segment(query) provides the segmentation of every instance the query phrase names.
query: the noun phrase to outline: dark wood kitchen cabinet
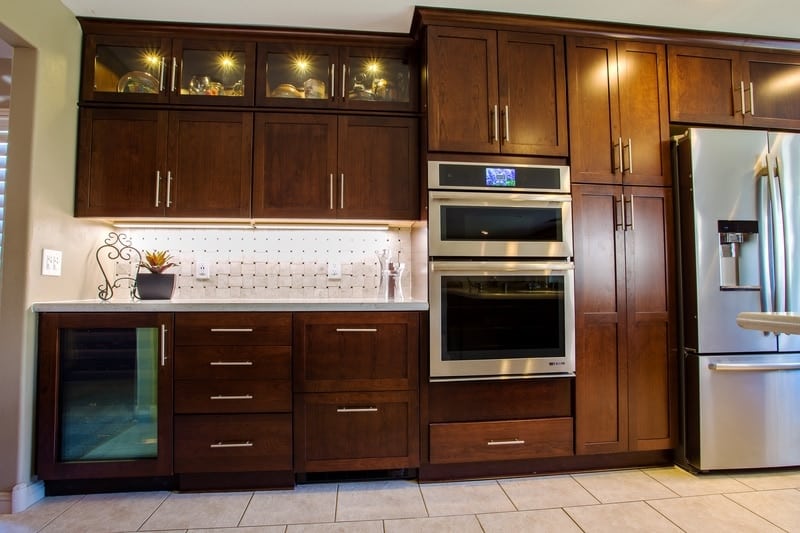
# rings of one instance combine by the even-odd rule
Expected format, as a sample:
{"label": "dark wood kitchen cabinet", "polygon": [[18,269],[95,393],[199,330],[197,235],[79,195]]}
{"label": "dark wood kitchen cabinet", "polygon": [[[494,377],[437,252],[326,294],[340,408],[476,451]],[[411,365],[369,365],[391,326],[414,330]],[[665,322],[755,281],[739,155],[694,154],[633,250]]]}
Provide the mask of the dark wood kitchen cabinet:
{"label": "dark wood kitchen cabinet", "polygon": [[568,36],[567,41],[567,57],[569,88],[571,177],[573,182],[639,185],[671,185],[665,46],[658,44],[623,41],[600,38]]}
{"label": "dark wood kitchen cabinet", "polygon": [[253,114],[249,112],[217,111],[172,111],[149,109],[82,108],[80,112],[78,161],[75,216],[104,217],[226,217],[245,218],[250,216],[250,190],[252,167]]}
{"label": "dark wood kitchen cabinet", "polygon": [[493,29],[430,26],[426,29],[428,145],[430,151],[549,156],[568,156],[565,68],[563,36],[519,31],[497,31]]}
{"label": "dark wood kitchen cabinet", "polygon": [[743,126],[792,129],[800,129],[800,102],[796,97],[800,82],[800,54],[759,52],[732,49],[679,46],[668,46],[670,120],[677,123]]}
{"label": "dark wood kitchen cabinet", "polygon": [[39,478],[48,482],[49,491],[65,482],[70,487],[70,480],[100,480],[122,478],[163,478],[172,475],[172,432],[173,382],[172,332],[173,317],[171,313],[73,313],[40,313],[39,318],[37,390],[36,472]]}
{"label": "dark wood kitchen cabinet", "polygon": [[293,486],[292,430],[291,331],[291,313],[188,312],[175,314],[175,373],[174,428],[175,432],[174,467],[180,488],[235,488],[237,483],[247,486]]}
{"label": "dark wood kitchen cabinet", "polygon": [[358,470],[407,469],[419,466],[418,386],[419,314],[415,312],[317,312],[294,314],[294,445],[295,469],[297,473]]}
{"label": "dark wood kitchen cabinet", "polygon": [[573,223],[575,242],[576,335],[575,430],[576,454],[585,454],[668,449],[677,444],[677,357],[674,292],[675,288],[671,189],[658,187],[630,187],[576,184],[573,188]]}
{"label": "dark wood kitchen cabinet", "polygon": [[253,217],[288,217],[411,220],[419,217],[418,119],[402,117],[308,114],[257,113],[255,119],[255,142],[253,192]]}

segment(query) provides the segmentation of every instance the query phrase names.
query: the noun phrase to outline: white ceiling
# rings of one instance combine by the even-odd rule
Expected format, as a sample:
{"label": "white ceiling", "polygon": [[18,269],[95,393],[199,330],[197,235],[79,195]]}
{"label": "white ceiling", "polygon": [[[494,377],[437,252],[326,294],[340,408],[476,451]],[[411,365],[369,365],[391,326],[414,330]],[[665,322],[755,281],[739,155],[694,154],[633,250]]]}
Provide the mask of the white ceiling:
{"label": "white ceiling", "polygon": [[[415,2],[410,0],[128,0],[61,0],[77,16],[131,19],[335,29],[408,33]],[[754,35],[800,38],[800,4],[795,0],[498,0],[418,0],[427,6],[541,15],[547,16],[729,32]]]}

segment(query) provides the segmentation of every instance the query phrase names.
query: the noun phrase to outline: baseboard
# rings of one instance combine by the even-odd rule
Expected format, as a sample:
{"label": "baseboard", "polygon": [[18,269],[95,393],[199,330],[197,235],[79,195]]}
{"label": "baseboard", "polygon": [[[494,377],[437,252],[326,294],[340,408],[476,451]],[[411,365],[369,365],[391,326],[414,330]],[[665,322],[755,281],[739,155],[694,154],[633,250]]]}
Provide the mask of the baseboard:
{"label": "baseboard", "polygon": [[[13,487],[10,496],[10,508],[9,512],[14,513],[23,511],[32,505],[45,497],[45,486],[43,481],[38,481],[31,483],[20,483]],[[0,506],[2,506],[2,496],[0,496]]]}
{"label": "baseboard", "polygon": [[6,514],[10,514],[12,509],[11,500],[11,491],[0,491],[0,515]]}

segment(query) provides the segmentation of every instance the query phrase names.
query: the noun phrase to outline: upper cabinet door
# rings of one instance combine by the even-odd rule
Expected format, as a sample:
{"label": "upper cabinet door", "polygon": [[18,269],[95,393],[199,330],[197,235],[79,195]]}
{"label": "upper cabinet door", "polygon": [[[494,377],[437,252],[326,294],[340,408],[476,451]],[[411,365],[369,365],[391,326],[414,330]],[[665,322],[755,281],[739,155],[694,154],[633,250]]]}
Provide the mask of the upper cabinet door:
{"label": "upper cabinet door", "polygon": [[336,95],[341,96],[340,103],[344,108],[353,109],[397,111],[414,111],[417,107],[418,83],[416,73],[418,67],[411,49],[400,47],[396,48],[343,48],[340,53],[341,90]]}
{"label": "upper cabinet door", "polygon": [[497,49],[496,32],[491,30],[431,26],[427,30],[427,60],[428,150],[433,151],[444,151],[490,153],[499,153],[499,113],[497,77]]}
{"label": "upper cabinet door", "polygon": [[800,128],[800,67],[800,55],[757,53],[742,53],[743,82],[746,94],[744,123],[752,126],[783,128]]}
{"label": "upper cabinet door", "polygon": [[617,47],[619,90],[620,131],[623,149],[623,180],[624,184],[641,185],[669,186],[672,182],[670,156],[670,148],[665,49],[663,45],[633,42],[618,42]]}
{"label": "upper cabinet door", "polygon": [[746,95],[742,93],[743,81],[739,72],[739,52],[734,50],[676,46],[668,46],[669,95],[670,121],[675,122],[725,125],[741,125],[743,108]]}
{"label": "upper cabinet door", "polygon": [[622,138],[620,128],[616,44],[613,40],[567,37],[567,58],[569,87],[570,129],[570,161],[572,181],[588,183],[622,183],[621,163],[622,147],[619,143]]}
{"label": "upper cabinet door", "polygon": [[499,31],[498,36],[499,74],[499,99],[501,152],[522,155],[568,156],[566,90],[566,81],[563,36],[557,35]]}
{"label": "upper cabinet door", "polygon": [[170,101],[175,103],[210,106],[223,105],[249,106],[253,104],[253,94],[255,71],[256,44],[249,42],[174,39],[173,44],[173,53],[168,65]]}
{"label": "upper cabinet door", "polygon": [[331,107],[342,86],[339,79],[338,56],[338,47],[303,43],[270,42],[258,44],[258,68],[256,84],[256,106],[278,107],[324,108]]}
{"label": "upper cabinet door", "polygon": [[86,35],[84,46],[82,72],[81,99],[86,100],[114,102],[165,103],[169,99],[168,87],[172,53],[170,39],[157,36],[130,36]]}

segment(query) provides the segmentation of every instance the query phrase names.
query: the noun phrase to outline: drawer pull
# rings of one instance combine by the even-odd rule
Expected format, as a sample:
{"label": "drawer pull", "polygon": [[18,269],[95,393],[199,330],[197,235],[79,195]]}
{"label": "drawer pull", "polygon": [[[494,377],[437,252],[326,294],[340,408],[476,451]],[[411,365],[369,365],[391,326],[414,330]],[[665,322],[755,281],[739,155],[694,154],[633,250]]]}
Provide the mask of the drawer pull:
{"label": "drawer pull", "polygon": [[253,328],[211,328],[210,331],[216,333],[216,332],[231,333],[231,332],[238,333],[249,333],[253,332]]}
{"label": "drawer pull", "polygon": [[487,442],[487,446],[499,446],[520,445],[524,445],[526,440],[518,439],[512,439],[510,440],[491,440]]}
{"label": "drawer pull", "polygon": [[336,332],[377,332],[377,328],[338,328],[337,327]]}
{"label": "drawer pull", "polygon": [[231,442],[227,443],[220,441],[214,444],[210,444],[210,448],[214,449],[217,448],[235,448],[252,447],[254,446],[253,442],[249,441],[239,442]]}
{"label": "drawer pull", "polygon": [[373,412],[377,412],[379,408],[372,406],[368,407],[354,407],[350,408],[346,407],[340,407],[336,409],[337,413],[350,413]]}
{"label": "drawer pull", "polygon": [[212,361],[208,363],[211,366],[253,366],[254,363],[251,361]]}
{"label": "drawer pull", "polygon": [[254,398],[252,394],[246,394],[244,395],[220,395],[210,396],[210,400],[250,400]]}

